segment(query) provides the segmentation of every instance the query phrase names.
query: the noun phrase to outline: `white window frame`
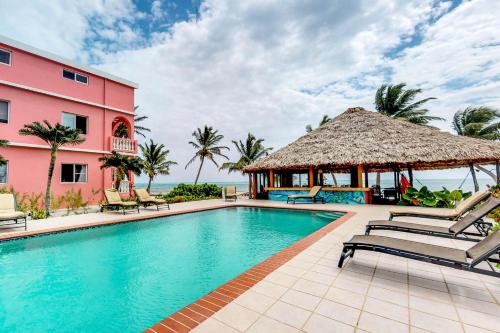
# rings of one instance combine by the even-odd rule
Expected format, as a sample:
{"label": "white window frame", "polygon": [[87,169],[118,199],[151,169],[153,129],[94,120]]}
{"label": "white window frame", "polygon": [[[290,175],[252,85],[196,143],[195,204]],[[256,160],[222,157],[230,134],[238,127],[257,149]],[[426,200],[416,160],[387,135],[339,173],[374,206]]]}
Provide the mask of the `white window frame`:
{"label": "white window frame", "polygon": [[0,180],[0,184],[7,184],[9,176],[9,161],[7,160],[5,165],[6,171],[5,178],[5,182],[1,182]]}
{"label": "white window frame", "polygon": [[63,111],[61,115],[61,124],[65,126],[63,122],[63,120],[64,114],[68,115],[75,116],[75,127],[71,129],[76,129],[76,116],[86,118],[86,130],[85,128],[86,133],[82,133],[82,135],[88,135],[89,131],[89,117],[84,115],[81,115],[69,112]]}
{"label": "white window frame", "polygon": [[[88,169],[88,164],[76,163],[61,163],[61,172],[60,183],[63,184],[84,184],[88,183],[88,178],[89,174]],[[73,167],[73,181],[69,182],[65,181],[62,180],[63,173],[62,175],[62,166],[64,165],[72,165]],[[76,182],[75,179],[75,174],[76,176],[75,170],[75,166],[77,165],[81,165],[85,166],[86,173],[84,174],[86,175],[85,180],[84,182]]]}
{"label": "white window frame", "polygon": [[[89,80],[90,80],[89,76],[75,71],[67,68],[63,68],[61,73],[63,78],[69,80],[73,81],[80,84],[87,85],[89,84]],[[75,75],[75,79],[71,79],[64,77],[64,71],[70,72],[74,74]],[[76,76],[79,75],[87,78],[87,82],[86,83],[76,80]]]}
{"label": "white window frame", "polygon": [[6,52],[10,54],[10,60],[8,64],[1,62],[0,63],[1,65],[10,66],[8,67],[12,66],[12,61],[13,55],[12,51],[1,48],[0,49],[0,50]]}
{"label": "white window frame", "polygon": [[7,104],[7,121],[6,123],[2,122],[0,122],[0,125],[5,124],[5,125],[9,124],[10,120],[11,106],[11,102],[8,100],[6,100],[0,99],[0,102],[6,102]]}

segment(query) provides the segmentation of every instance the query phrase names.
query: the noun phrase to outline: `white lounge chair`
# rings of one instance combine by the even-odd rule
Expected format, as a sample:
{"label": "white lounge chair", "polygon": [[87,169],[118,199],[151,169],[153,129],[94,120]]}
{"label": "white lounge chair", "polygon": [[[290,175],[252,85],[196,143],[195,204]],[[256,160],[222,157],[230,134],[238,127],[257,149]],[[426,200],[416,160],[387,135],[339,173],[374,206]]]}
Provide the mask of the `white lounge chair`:
{"label": "white lounge chair", "polygon": [[24,227],[25,231],[28,228],[26,223],[27,217],[26,213],[17,210],[17,206],[14,194],[8,193],[4,194],[0,194],[0,227],[16,228],[20,227]]}

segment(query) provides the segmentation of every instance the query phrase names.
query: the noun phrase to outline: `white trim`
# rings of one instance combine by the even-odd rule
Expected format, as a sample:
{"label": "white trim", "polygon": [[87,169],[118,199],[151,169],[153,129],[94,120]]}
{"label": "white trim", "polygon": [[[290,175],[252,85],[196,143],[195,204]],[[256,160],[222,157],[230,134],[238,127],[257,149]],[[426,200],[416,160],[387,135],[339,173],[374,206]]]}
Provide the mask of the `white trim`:
{"label": "white trim", "polygon": [[7,49],[0,48],[0,50],[10,54],[10,56],[9,60],[10,60],[8,64],[1,62],[0,63],[0,64],[11,67],[12,65],[12,52],[9,50],[5,50]]}
{"label": "white trim", "polygon": [[139,85],[136,83],[111,74],[104,72],[100,70],[79,64],[73,61],[59,56],[49,52],[45,51],[39,49],[9,38],[0,34],[0,43],[1,43],[20,50],[37,55],[39,56],[56,62],[62,64],[96,75],[128,86],[137,89]]}
{"label": "white trim", "polygon": [[35,88],[4,80],[0,80],[0,84],[1,84],[13,87],[30,91],[50,96],[68,100],[97,107],[102,108],[131,115],[134,115],[134,112],[128,111],[121,109],[92,102],[87,101],[56,93],[41,89]]}
{"label": "white trim", "polygon": [[[86,153],[107,154],[111,154],[111,151],[103,150],[86,149],[67,147],[62,147],[58,150],[65,151],[81,152]],[[26,143],[22,143],[9,141],[9,142],[8,146],[17,147],[34,148],[45,149],[49,149],[51,148],[47,145],[37,144]],[[124,152],[120,152],[120,154],[131,156],[137,156],[137,154]]]}

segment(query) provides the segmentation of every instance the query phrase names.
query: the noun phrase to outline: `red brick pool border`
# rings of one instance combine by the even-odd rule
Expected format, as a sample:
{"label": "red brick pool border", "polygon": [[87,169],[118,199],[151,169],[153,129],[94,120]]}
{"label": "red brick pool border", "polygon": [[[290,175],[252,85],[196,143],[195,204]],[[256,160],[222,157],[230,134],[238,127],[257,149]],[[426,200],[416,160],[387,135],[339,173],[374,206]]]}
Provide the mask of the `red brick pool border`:
{"label": "red brick pool border", "polygon": [[[148,333],[184,333],[190,331],[232,301],[277,269],[330,232],[351,218],[356,213],[348,212],[343,216],[311,234],[249,269],[232,280],[219,287],[196,301],[171,315],[145,331]],[[302,210],[303,208],[294,208]]]}

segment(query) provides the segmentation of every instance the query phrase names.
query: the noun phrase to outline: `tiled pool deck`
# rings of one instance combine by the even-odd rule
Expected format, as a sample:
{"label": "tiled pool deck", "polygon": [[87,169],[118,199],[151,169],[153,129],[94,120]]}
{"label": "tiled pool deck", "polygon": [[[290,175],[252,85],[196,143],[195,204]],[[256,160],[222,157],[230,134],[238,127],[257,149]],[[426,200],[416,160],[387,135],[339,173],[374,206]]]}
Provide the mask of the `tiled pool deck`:
{"label": "tiled pool deck", "polygon": [[[297,208],[316,208],[353,212],[340,220],[314,233],[255,267],[193,304],[150,328],[149,332],[234,332],[309,332],[500,332],[500,279],[382,254],[359,251],[342,269],[336,268],[343,241],[347,240],[354,234],[362,234],[367,220],[387,218],[389,206],[318,205],[300,204]],[[138,214],[121,215],[112,213],[83,215],[53,218],[43,222],[29,222],[28,233],[64,229],[68,227],[106,223],[115,223],[127,220],[165,215],[165,212],[145,211]],[[374,234],[386,235],[464,249],[472,246],[469,242],[392,232],[375,231]],[[172,209],[168,214],[232,205],[219,200],[206,201],[172,205]],[[283,203],[266,201],[241,201],[247,205],[294,208]],[[426,220],[419,220],[423,223],[438,223],[442,225],[449,222]],[[11,237],[14,233],[1,232],[0,238]],[[19,236],[25,232],[14,232]]]}

